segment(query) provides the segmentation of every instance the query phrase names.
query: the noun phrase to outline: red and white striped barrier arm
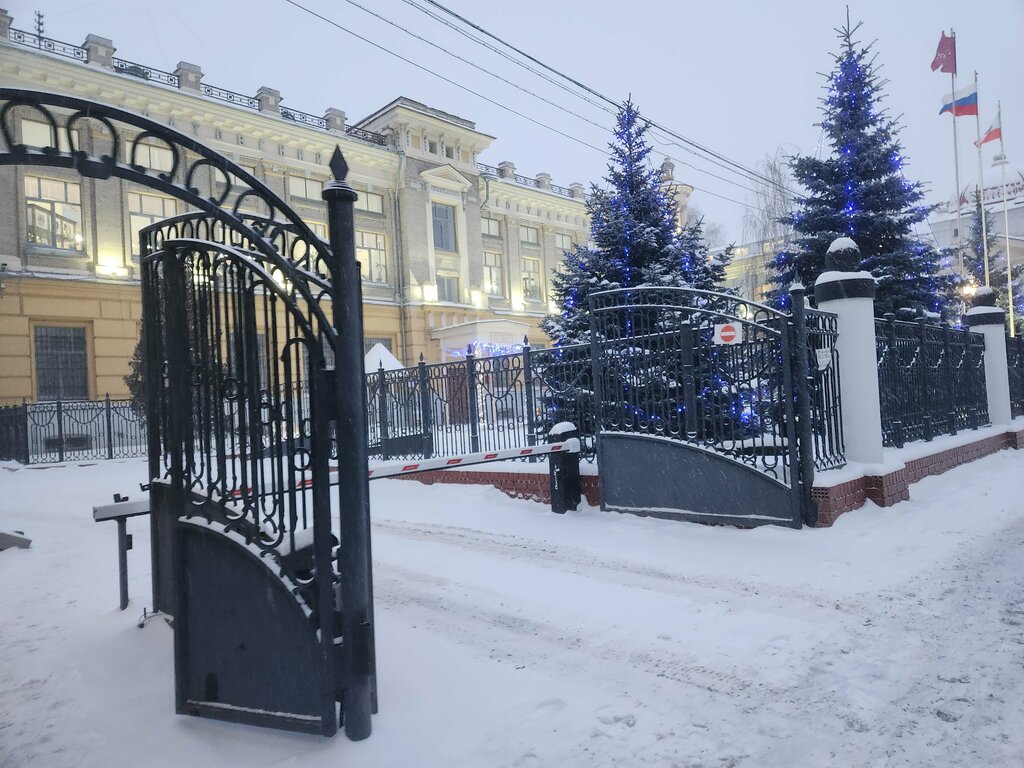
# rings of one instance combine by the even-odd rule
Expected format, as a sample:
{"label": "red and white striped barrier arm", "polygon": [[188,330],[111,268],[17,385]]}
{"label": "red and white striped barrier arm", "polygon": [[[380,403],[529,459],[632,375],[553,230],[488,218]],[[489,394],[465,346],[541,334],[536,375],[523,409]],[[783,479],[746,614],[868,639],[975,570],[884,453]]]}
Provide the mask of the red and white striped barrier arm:
{"label": "red and white striped barrier arm", "polygon": [[521,447],[474,453],[455,457],[444,457],[417,461],[388,464],[372,468],[368,472],[369,480],[433,470],[440,470],[531,456],[537,456],[555,453],[580,453],[580,442],[578,438],[571,438],[562,442],[528,447]]}

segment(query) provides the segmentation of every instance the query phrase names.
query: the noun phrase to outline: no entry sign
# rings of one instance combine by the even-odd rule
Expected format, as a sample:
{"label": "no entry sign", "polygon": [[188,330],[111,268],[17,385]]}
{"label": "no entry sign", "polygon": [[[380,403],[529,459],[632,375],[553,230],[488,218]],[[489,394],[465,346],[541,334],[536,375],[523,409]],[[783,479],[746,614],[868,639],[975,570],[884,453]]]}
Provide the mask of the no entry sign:
{"label": "no entry sign", "polygon": [[715,324],[714,331],[713,343],[717,345],[729,345],[742,343],[742,334],[741,327],[736,323],[728,323],[724,324]]}

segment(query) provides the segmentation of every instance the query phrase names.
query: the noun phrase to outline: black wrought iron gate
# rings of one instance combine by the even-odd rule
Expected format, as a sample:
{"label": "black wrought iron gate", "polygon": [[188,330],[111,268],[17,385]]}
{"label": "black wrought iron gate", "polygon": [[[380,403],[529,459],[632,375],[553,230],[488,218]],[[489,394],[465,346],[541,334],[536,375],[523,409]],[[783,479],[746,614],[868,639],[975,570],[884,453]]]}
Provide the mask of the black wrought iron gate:
{"label": "black wrought iron gate", "polygon": [[[16,89],[0,89],[0,164],[60,167],[94,179],[120,178],[181,199],[197,211],[147,227],[140,236],[145,347],[154,607],[174,617],[176,699],[178,712],[331,735],[339,728],[339,701],[348,737],[367,738],[376,706],[360,280],[354,249],[353,206],[357,193],[344,181],[348,168],[338,148],[329,163],[335,178],[324,187],[331,243],[318,239],[300,217],[252,174],[189,137],[131,112],[74,97]],[[23,114],[50,126],[48,146],[28,146],[15,140],[15,119]],[[169,152],[170,168],[145,166],[141,147],[155,145]],[[332,513],[331,475],[337,475],[336,518]],[[260,215],[239,212],[255,205]]]}
{"label": "black wrought iron gate", "polygon": [[814,460],[808,373],[810,364],[802,291],[795,292],[793,316],[731,295],[690,289],[649,287],[592,293],[590,307],[602,506],[607,509],[680,519],[743,525],[770,523],[797,526],[816,521],[809,491],[813,482]]}

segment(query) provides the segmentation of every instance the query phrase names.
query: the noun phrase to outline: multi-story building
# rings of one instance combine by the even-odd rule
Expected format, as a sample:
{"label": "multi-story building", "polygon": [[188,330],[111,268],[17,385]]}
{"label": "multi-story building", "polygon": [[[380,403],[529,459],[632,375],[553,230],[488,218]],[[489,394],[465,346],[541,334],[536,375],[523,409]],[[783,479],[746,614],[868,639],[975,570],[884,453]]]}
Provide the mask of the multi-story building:
{"label": "multi-story building", "polygon": [[[760,303],[766,303],[770,292],[773,290],[771,262],[777,253],[783,249],[788,242],[788,237],[779,237],[773,239],[759,240],[732,247],[731,259],[726,268],[724,287],[735,291],[743,298]],[[722,256],[727,249],[723,247],[711,250],[711,257]]]}
{"label": "multi-story building", "polygon": [[[341,109],[329,108],[321,117],[284,106],[279,91],[263,86],[251,97],[205,83],[201,67],[181,61],[172,73],[117,58],[112,41],[92,34],[78,47],[12,28],[12,17],[0,10],[0,86],[65,93],[136,112],[186,134],[241,164],[296,210],[319,235],[326,232],[322,185],[330,176],[326,161],[337,144],[350,164],[349,182],[357,189],[356,243],[363,279],[365,344],[382,343],[405,364],[448,359],[474,346],[482,355],[516,347],[526,337],[539,347],[548,341],[537,323],[550,310],[550,278],[568,248],[590,236],[583,185],[557,186],[545,172],[525,178],[508,161],[489,166],[479,159],[495,138],[478,130],[473,122],[407,98],[395,99],[363,120],[350,124]],[[96,180],[57,168],[0,167],[0,400],[0,404],[40,399],[82,399],[126,395],[125,375],[139,335],[141,309],[137,232],[143,225],[187,211],[181,202],[118,179]],[[50,131],[36,114],[21,108],[11,112],[13,141],[33,146],[50,146]],[[101,124],[83,120],[70,138],[93,156],[112,151]],[[140,146],[149,167],[170,166],[169,150],[156,143]],[[213,196],[225,180],[211,169],[207,177],[192,180]],[[692,189],[676,183],[681,207]]]}

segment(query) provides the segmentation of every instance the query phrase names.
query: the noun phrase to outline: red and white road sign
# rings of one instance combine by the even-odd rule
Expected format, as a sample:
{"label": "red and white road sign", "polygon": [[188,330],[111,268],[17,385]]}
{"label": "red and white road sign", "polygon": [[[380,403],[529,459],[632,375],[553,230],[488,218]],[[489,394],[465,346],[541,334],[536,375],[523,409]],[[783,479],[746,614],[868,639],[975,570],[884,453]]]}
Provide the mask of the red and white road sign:
{"label": "red and white road sign", "polygon": [[723,324],[716,324],[714,327],[713,343],[717,345],[730,345],[742,343],[742,331],[741,326],[737,323],[727,323]]}

